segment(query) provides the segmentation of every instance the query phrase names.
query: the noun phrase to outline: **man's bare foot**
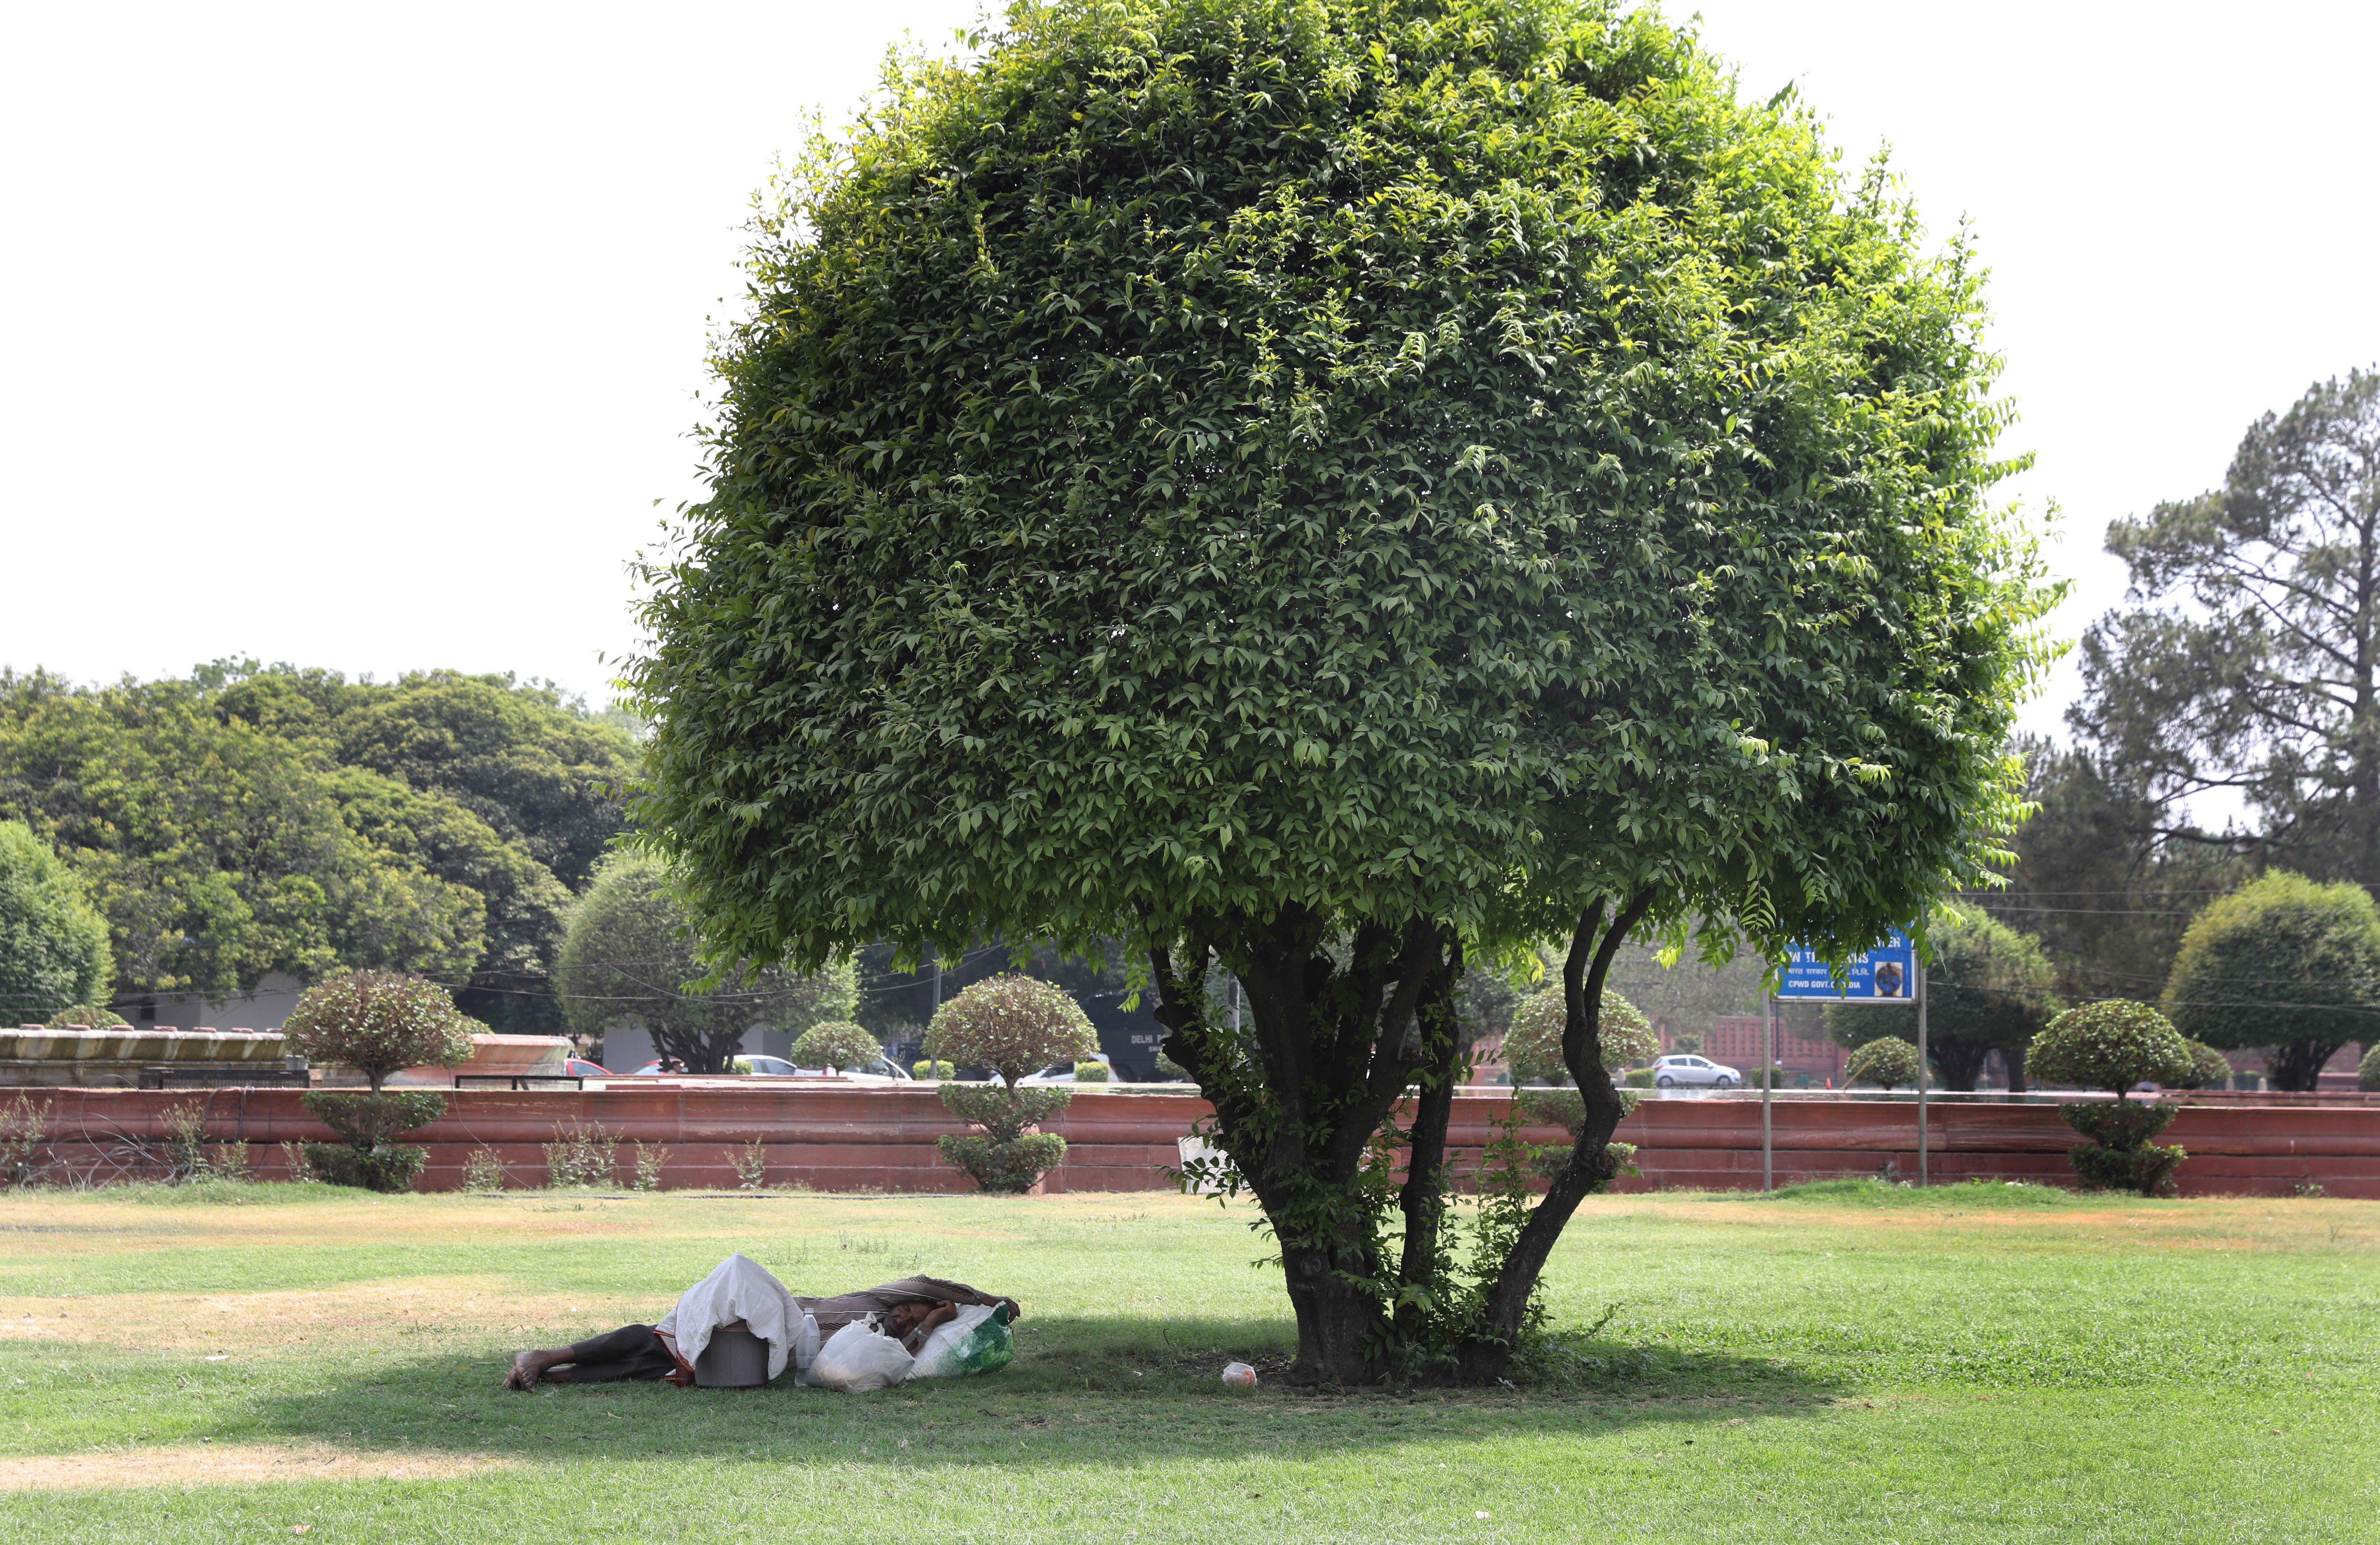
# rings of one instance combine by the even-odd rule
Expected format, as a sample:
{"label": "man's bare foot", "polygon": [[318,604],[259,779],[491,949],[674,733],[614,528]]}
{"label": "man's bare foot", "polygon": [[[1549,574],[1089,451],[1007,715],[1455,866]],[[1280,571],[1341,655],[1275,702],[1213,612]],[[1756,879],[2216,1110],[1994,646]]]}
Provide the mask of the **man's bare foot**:
{"label": "man's bare foot", "polygon": [[543,1371],[534,1351],[518,1352],[503,1382],[503,1387],[509,1390],[528,1391],[535,1386]]}

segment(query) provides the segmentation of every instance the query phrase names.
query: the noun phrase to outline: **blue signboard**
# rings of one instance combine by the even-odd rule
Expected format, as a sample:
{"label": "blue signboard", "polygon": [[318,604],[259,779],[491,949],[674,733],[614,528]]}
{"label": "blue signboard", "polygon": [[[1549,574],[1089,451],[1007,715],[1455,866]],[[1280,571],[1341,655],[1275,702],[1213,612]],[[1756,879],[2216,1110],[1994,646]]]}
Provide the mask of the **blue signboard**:
{"label": "blue signboard", "polygon": [[1781,1000],[1820,1001],[1855,1003],[1912,1003],[1917,990],[1916,959],[1912,942],[1905,930],[1895,928],[1886,943],[1852,958],[1847,982],[1839,989],[1828,967],[1808,946],[1790,944],[1777,997]]}

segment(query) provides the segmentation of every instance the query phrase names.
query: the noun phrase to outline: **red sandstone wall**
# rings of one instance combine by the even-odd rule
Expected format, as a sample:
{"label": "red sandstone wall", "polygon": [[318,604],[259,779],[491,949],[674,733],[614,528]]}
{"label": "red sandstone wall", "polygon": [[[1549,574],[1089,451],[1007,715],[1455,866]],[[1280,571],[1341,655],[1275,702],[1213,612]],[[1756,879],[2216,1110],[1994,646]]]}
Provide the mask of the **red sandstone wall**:
{"label": "red sandstone wall", "polygon": [[[518,1186],[543,1183],[542,1151],[557,1123],[595,1122],[621,1136],[620,1174],[631,1174],[636,1138],[669,1148],[665,1187],[733,1187],[733,1155],[756,1136],[770,1158],[769,1180],[831,1190],[961,1191],[970,1183],[938,1162],[933,1137],[962,1129],[927,1087],[751,1088],[663,1084],[578,1092],[457,1091],[445,1117],[415,1136],[430,1149],[424,1188],[457,1186],[465,1157],[483,1144],[502,1156]],[[2191,1151],[2177,1178],[2183,1194],[2288,1194],[2296,1184],[2318,1183],[2332,1196],[2380,1198],[2380,1108],[2223,1104],[2184,1107],[2166,1136]],[[124,1138],[163,1137],[162,1112],[188,1101],[205,1101],[210,1138],[248,1142],[261,1174],[283,1174],[278,1141],[329,1138],[285,1089],[212,1091],[30,1090],[47,1104],[56,1157],[81,1171],[127,1148]],[[1081,1091],[1055,1126],[1070,1142],[1065,1162],[1044,1190],[1161,1189],[1159,1166],[1176,1162],[1176,1140],[1209,1108],[1193,1094]],[[1757,1187],[1761,1172],[1757,1100],[1645,1100],[1618,1133],[1639,1147],[1640,1174],[1621,1187]],[[1782,1099],[1773,1105],[1777,1183],[1876,1174],[1891,1166],[1905,1179],[1918,1173],[1914,1102]],[[1934,1179],[2001,1178],[2071,1183],[2065,1150],[2075,1139],[2050,1105],[1941,1102],[1931,1108],[1931,1169]],[[1459,1093],[1450,1136],[1460,1162],[1472,1162],[1511,1105],[1503,1092]],[[1535,1143],[1560,1140],[1558,1129],[1529,1128],[1523,1135]]]}

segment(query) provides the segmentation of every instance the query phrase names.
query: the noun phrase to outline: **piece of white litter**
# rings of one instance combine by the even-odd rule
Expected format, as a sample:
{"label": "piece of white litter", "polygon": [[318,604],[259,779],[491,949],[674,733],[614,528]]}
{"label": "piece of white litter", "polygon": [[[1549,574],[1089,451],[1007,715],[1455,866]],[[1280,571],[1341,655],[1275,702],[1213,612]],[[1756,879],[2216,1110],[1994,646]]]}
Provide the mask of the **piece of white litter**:
{"label": "piece of white litter", "polygon": [[203,1359],[210,1362],[229,1360],[229,1355],[209,1355]]}
{"label": "piece of white litter", "polygon": [[1488,1519],[1491,1515],[1489,1512],[1486,1511],[1475,1511],[1475,1518],[1479,1519]]}

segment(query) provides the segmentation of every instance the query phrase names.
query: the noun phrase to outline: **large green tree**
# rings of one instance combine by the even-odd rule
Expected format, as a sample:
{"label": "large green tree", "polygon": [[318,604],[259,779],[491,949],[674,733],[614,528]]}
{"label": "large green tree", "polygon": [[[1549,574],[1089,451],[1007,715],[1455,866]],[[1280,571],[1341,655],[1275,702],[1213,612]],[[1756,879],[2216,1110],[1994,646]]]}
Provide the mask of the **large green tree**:
{"label": "large green tree", "polygon": [[106,923],[86,897],[79,877],[22,821],[0,821],[0,1024],[40,1023],[63,1007],[105,1002],[113,972]]}
{"label": "large green tree", "polygon": [[847,959],[809,973],[770,967],[755,972],[730,971],[714,978],[685,907],[661,866],[650,858],[625,854],[606,862],[573,910],[558,976],[571,1028],[592,1038],[618,1026],[646,1030],[661,1053],[680,1058],[693,1074],[725,1072],[746,1034],[757,1028],[800,1034],[815,1024],[850,1019],[858,1002],[856,970]]}
{"label": "large green tree", "polygon": [[2191,924],[2165,990],[2164,1009],[2181,1035],[2221,1051],[2263,1050],[2274,1085],[2284,1090],[2312,1091],[2324,1064],[2345,1044],[2380,1039],[2380,907],[2364,887],[2347,881],[2325,884],[2277,870],[2214,902]]}
{"label": "large green tree", "polygon": [[[819,144],[759,225],[749,320],[723,342],[712,482],[647,610],[656,646],[633,670],[651,734],[641,823],[686,876],[704,930],[725,954],[817,962],[879,937],[946,951],[980,936],[1137,940],[1177,1061],[1217,1105],[1216,1139],[1275,1230],[1299,1327],[1298,1378],[1357,1381],[1406,1355],[1486,1379],[1511,1355],[1548,1253],[1580,1199],[1609,1181],[1620,1100],[1603,1073],[1594,1006],[1624,939],[1699,921],[1707,940],[1811,938],[1838,958],[1967,881],[2015,811],[2015,763],[2001,750],[2020,689],[2040,663],[2028,547],[1987,497],[1998,426],[1975,274],[1960,243],[1931,256],[1881,170],[1847,186],[1811,116],[1787,100],[1745,102],[1693,38],[1645,12],[1556,0],[1067,0],[1018,6],[976,63],[896,67],[879,109],[845,140]],[[1564,940],[1565,1060],[1585,1092],[1577,1145],[1540,1200],[1509,1190],[1457,1247],[1444,1161],[1466,968]],[[1209,962],[1238,975],[1247,1010],[1236,1032],[1209,1007]],[[1409,1179],[1391,1180],[1389,1125],[1411,1146]]]}
{"label": "large green tree", "polygon": [[[1973,904],[1951,903],[1936,914],[1927,931],[1931,951],[1925,969],[1927,1057],[1950,1089],[1973,1091],[1992,1052],[2001,1052],[2014,1088],[2024,1088],[2026,1048],[2060,1005],[2054,992],[2055,973],[2037,939],[1992,917]],[[1840,1044],[1853,1049],[1885,1037],[1915,1042],[1914,1008],[1828,1004],[1824,1016],[1828,1035]]]}
{"label": "large green tree", "polygon": [[83,872],[110,921],[123,992],[190,991],[229,997],[274,969],[312,980],[343,966],[428,973],[455,987],[466,1010],[504,1030],[559,1027],[551,978],[572,893],[622,821],[617,790],[631,767],[633,742],[540,684],[426,672],[393,683],[350,682],[334,673],[221,661],[183,678],[78,688],[43,675],[0,675],[0,811],[25,819]]}
{"label": "large green tree", "polygon": [[2168,830],[2198,835],[2182,815],[2190,797],[2225,790],[2243,796],[2258,817],[2257,839],[2277,863],[2314,875],[2380,885],[2380,372],[2362,371],[2313,384],[2293,407],[2250,425],[2220,488],[2110,524],[2107,547],[2131,566],[2129,607],[2108,613],[2082,639],[2083,697],[2070,712],[2070,724],[2155,800]]}

